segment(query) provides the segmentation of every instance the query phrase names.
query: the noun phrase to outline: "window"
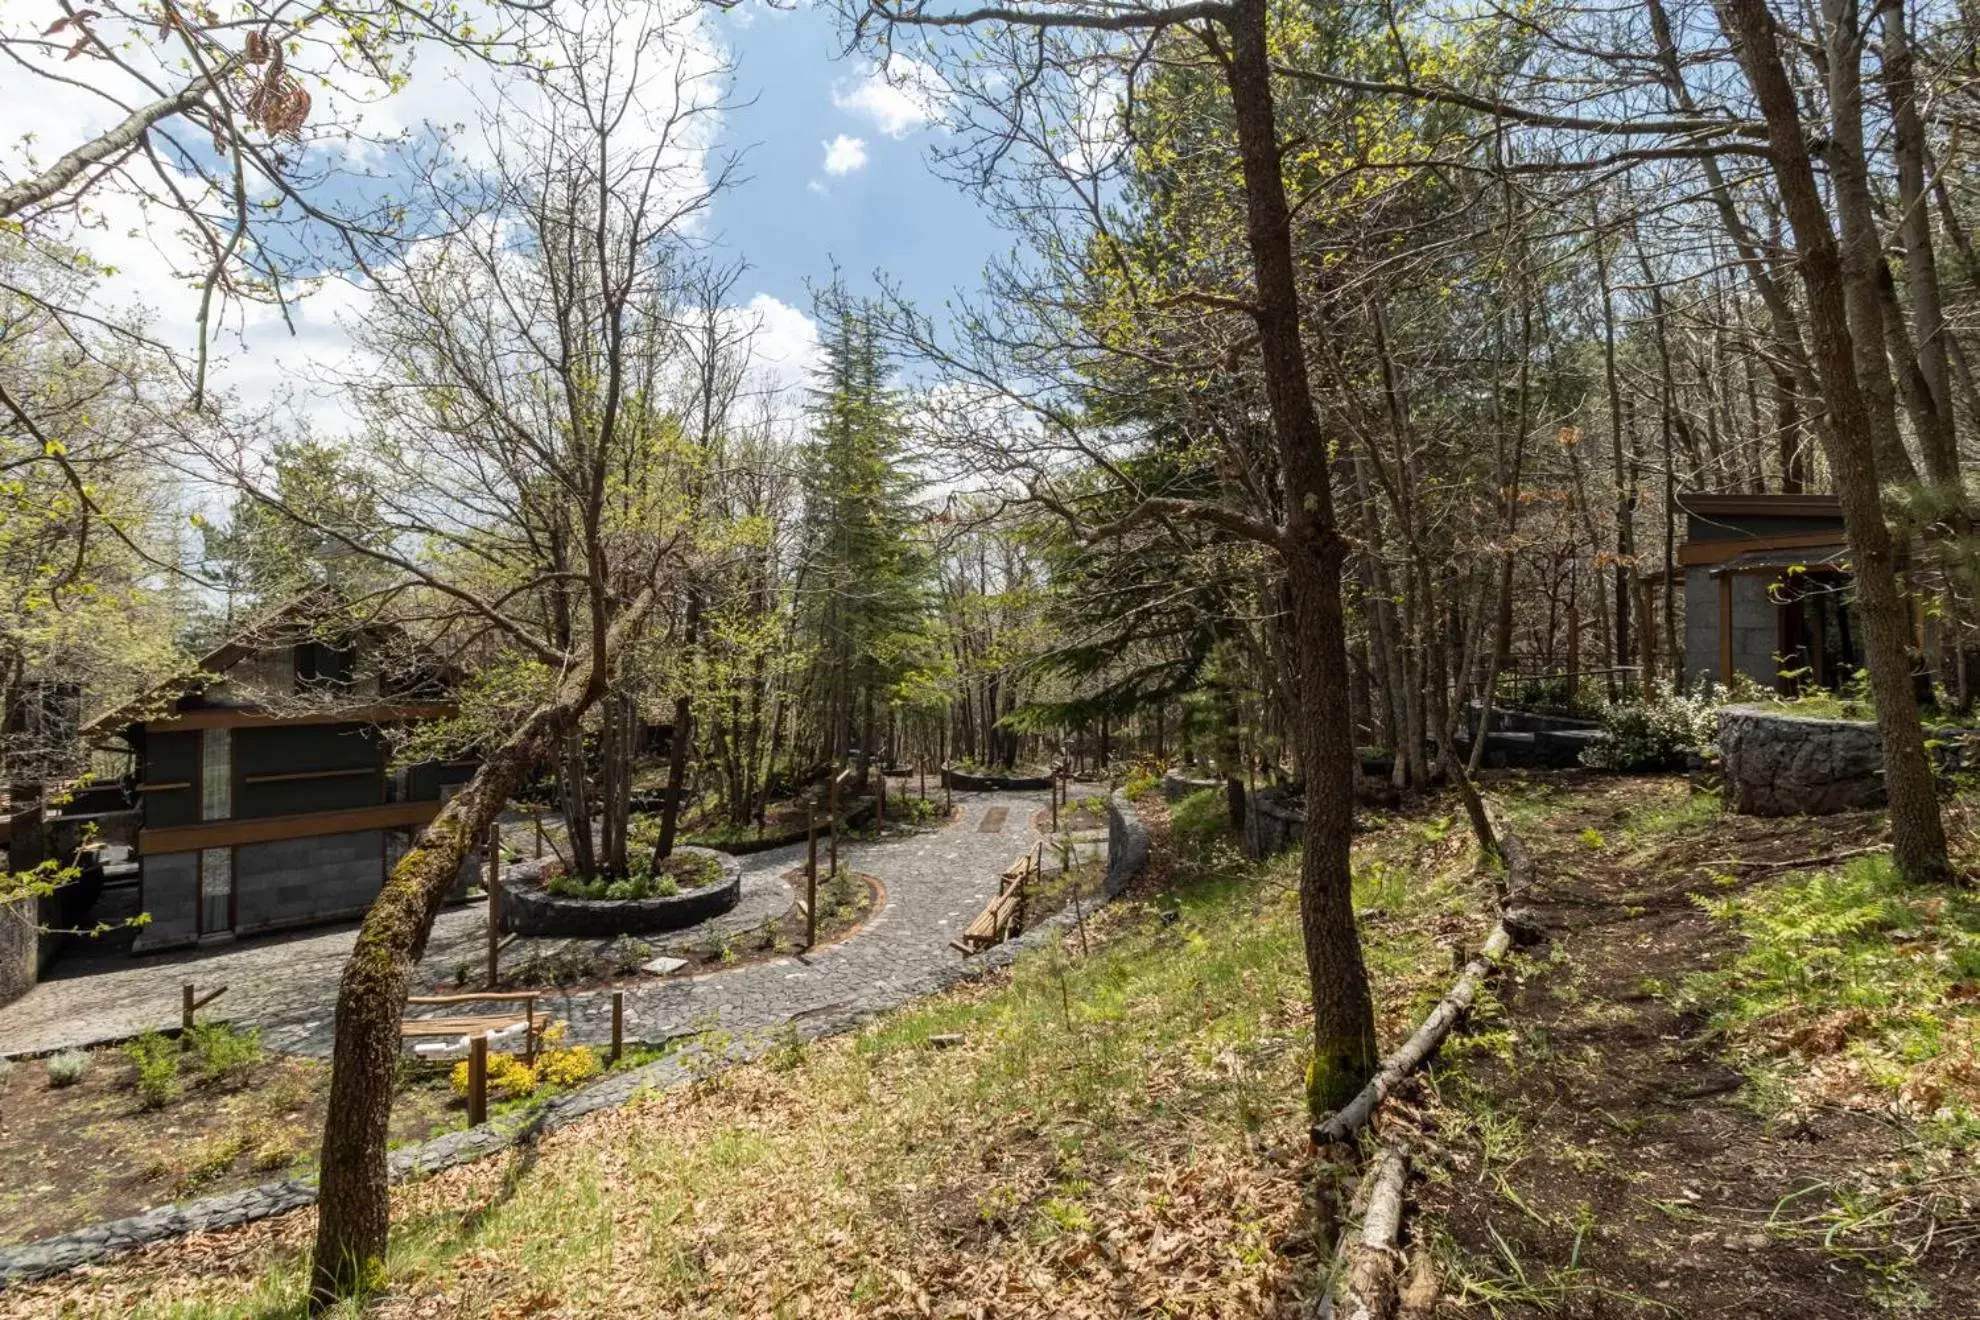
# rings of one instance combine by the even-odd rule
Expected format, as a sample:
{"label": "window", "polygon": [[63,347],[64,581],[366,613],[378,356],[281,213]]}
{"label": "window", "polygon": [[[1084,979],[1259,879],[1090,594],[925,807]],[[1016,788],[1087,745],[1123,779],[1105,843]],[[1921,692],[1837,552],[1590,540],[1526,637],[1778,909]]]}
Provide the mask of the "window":
{"label": "window", "polygon": [[232,817],[232,793],[231,730],[220,728],[203,730],[201,742],[201,820],[223,820]]}

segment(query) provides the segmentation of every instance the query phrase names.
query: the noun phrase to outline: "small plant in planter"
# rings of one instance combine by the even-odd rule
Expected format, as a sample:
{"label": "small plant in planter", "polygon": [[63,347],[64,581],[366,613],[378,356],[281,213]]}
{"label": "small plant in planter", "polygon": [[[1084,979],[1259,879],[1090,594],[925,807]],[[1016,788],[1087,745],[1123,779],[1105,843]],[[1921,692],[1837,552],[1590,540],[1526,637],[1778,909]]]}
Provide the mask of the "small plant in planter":
{"label": "small plant in planter", "polygon": [[664,860],[658,873],[652,870],[649,859],[641,856],[632,863],[630,874],[620,877],[598,876],[589,879],[547,872],[544,884],[545,891],[555,896],[592,900],[632,900],[675,896],[684,890],[701,888],[720,881],[722,873],[721,865],[713,858],[693,853],[682,853]]}

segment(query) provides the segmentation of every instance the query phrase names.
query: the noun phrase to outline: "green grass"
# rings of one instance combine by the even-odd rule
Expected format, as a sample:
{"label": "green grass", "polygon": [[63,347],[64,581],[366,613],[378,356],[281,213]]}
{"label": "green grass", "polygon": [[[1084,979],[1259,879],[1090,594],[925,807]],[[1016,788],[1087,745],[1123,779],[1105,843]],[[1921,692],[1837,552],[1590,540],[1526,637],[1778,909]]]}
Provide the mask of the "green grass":
{"label": "green grass", "polygon": [[1842,869],[1782,875],[1729,898],[1700,900],[1706,911],[1737,929],[1745,945],[1728,966],[1689,978],[1680,997],[1709,1010],[1715,1026],[1733,1035],[1756,1072],[1775,1072],[1771,1093],[1791,1099],[1794,1076],[1815,1059],[1841,1059],[1858,1100],[1896,1102],[1907,1112],[1967,1126],[1980,1106],[1980,1069],[1973,1061],[1980,1035],[1980,900],[1961,888],[1908,886],[1899,880],[1887,856],[1857,858]]}

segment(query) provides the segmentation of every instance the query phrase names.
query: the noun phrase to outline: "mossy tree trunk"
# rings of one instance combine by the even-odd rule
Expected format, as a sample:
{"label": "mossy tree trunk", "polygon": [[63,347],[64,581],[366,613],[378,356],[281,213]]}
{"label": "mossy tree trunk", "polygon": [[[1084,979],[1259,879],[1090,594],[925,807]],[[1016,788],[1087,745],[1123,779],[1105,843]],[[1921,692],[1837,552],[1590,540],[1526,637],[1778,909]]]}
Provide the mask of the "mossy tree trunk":
{"label": "mossy tree trunk", "polygon": [[482,839],[526,776],[557,749],[606,690],[624,639],[637,633],[654,597],[650,587],[623,610],[603,645],[589,649],[590,662],[572,674],[550,700],[534,709],[499,746],[487,754],[469,782],[450,800],[398,864],[365,917],[339,986],[328,1112],[320,1160],[318,1225],[312,1262],[311,1297],[317,1306],[369,1291],[383,1280],[389,1225],[387,1142],[405,1002],[439,908],[476,840]]}

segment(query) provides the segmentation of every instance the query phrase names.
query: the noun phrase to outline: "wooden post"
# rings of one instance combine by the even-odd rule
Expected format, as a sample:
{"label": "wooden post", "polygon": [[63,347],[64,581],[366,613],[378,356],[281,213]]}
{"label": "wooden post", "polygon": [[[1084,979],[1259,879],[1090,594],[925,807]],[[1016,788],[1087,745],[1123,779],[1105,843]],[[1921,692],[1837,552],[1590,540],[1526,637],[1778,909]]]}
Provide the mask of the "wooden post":
{"label": "wooden post", "polygon": [[883,770],[878,776],[877,781],[878,789],[876,803],[876,830],[884,833],[886,803],[887,799],[887,779]]}
{"label": "wooden post", "polygon": [[624,991],[614,991],[612,997],[612,1030],[610,1060],[612,1064],[617,1064],[622,1056],[624,1009]]}
{"label": "wooden post", "polygon": [[470,1042],[468,1081],[468,1119],[470,1126],[482,1125],[487,1121],[487,1076],[488,1042],[485,1033],[473,1037]]}
{"label": "wooden post", "polygon": [[1051,810],[1051,831],[1056,834],[1059,830],[1061,772],[1059,766],[1053,766],[1050,778]]}
{"label": "wooden post", "polygon": [[[182,987],[182,1032],[190,1033],[194,1025],[195,1003],[195,991],[193,983],[187,982]],[[182,1036],[182,1048],[190,1044],[189,1040]]]}
{"label": "wooden post", "polygon": [[829,868],[832,875],[836,876],[837,854],[838,793],[838,776],[835,775],[828,785],[828,818],[827,822],[829,857]]}
{"label": "wooden post", "polygon": [[544,831],[541,814],[533,816],[534,832],[534,858],[540,860],[544,853]]}
{"label": "wooden post", "polygon": [[1718,615],[1718,655],[1719,683],[1730,688],[1733,680],[1735,658],[1734,641],[1735,631],[1733,574],[1727,570],[1718,574],[1717,585]]}
{"label": "wooden post", "polygon": [[815,946],[817,898],[817,858],[815,818],[814,812],[808,845],[808,858],[806,870],[806,950]]}
{"label": "wooden post", "polygon": [[493,990],[499,987],[500,916],[501,896],[499,842],[499,825],[491,825],[485,846],[489,853],[486,887],[487,897],[487,951],[486,988]]}
{"label": "wooden post", "polygon": [[925,759],[916,763],[919,776],[920,797],[923,802],[927,802],[926,781]]}

